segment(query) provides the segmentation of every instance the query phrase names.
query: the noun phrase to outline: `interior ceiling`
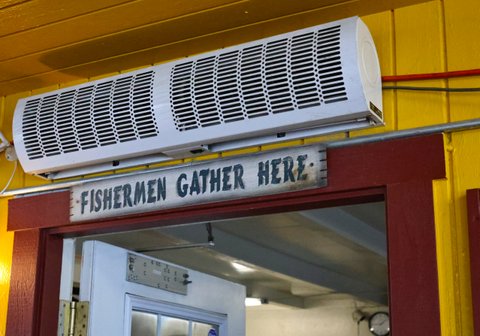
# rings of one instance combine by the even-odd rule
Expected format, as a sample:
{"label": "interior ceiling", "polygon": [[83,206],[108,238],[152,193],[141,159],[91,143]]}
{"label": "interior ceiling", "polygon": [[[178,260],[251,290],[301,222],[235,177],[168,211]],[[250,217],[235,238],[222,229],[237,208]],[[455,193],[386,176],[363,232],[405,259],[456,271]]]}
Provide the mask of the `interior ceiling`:
{"label": "interior ceiling", "polygon": [[[81,242],[88,239],[95,239],[136,251],[149,251],[144,253],[157,258],[246,285],[248,295],[267,299],[272,302],[288,306],[304,308],[314,299],[326,302],[340,297],[380,305],[387,305],[387,270],[384,202],[365,204],[226,220],[211,222],[215,247],[177,248],[192,243],[206,244],[208,236],[205,223],[198,223],[131,232],[82,238],[77,246],[81,247]],[[249,268],[243,271],[236,268],[233,261]]]}
{"label": "interior ceiling", "polygon": [[365,15],[425,1],[421,0],[304,0],[300,1],[282,0],[204,0],[200,1],[182,0],[19,0],[2,0],[0,4],[0,89],[0,95],[15,93],[79,79],[83,79],[156,63],[244,42],[355,15]]}

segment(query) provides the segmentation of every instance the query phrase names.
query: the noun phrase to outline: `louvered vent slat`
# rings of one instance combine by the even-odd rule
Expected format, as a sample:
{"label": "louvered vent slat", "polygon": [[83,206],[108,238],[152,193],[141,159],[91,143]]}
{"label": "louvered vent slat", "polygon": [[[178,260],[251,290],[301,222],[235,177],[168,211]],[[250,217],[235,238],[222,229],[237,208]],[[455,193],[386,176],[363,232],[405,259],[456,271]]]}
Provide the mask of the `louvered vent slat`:
{"label": "louvered vent slat", "polygon": [[153,112],[153,85],[154,71],[150,71],[118,79],[87,86],[81,88],[30,100],[26,102],[25,109],[22,120],[22,128],[28,159],[37,159],[96,148],[141,139],[158,135],[158,129]]}
{"label": "louvered vent slat", "polygon": [[290,113],[296,110],[318,106],[348,99],[342,69],[340,50],[340,25],[320,30],[223,53],[175,65],[170,76],[170,103],[177,131],[185,131],[266,116],[279,113]]}

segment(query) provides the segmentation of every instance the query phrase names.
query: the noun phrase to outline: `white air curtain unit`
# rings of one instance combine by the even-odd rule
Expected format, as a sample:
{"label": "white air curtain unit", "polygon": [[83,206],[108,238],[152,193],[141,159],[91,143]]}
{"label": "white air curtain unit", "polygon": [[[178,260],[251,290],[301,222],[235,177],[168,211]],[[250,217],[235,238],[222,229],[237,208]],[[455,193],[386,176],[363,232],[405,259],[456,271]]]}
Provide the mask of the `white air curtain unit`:
{"label": "white air curtain unit", "polygon": [[251,144],[258,140],[275,141],[341,130],[349,130],[382,123],[382,102],[380,73],[378,59],[372,38],[365,24],[359,18],[354,17],[203,54],[88,83],[26,98],[19,101],[14,114],[14,140],[19,159],[26,173],[47,174],[101,164],[111,168],[123,160],[152,155],[165,159],[189,156],[203,151],[227,149],[229,143],[239,146]]}

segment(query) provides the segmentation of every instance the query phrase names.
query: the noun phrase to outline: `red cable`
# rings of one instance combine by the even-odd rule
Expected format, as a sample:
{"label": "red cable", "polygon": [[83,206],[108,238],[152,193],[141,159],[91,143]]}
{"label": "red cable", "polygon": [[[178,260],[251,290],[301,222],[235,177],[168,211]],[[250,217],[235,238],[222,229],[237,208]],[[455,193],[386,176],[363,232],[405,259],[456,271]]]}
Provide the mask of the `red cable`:
{"label": "red cable", "polygon": [[382,76],[382,81],[385,82],[403,81],[418,80],[441,79],[460,77],[473,76],[480,76],[480,69],[472,69],[470,70],[465,70],[445,72],[434,73],[418,74],[412,74],[392,76]]}

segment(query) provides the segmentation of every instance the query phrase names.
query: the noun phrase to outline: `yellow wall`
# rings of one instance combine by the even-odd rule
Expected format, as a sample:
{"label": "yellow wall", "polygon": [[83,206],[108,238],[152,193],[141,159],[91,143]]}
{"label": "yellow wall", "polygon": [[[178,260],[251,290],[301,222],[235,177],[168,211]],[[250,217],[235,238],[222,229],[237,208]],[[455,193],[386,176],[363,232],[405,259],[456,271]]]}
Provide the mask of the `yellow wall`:
{"label": "yellow wall", "polygon": [[7,220],[6,216],[7,212],[7,203],[6,199],[0,199],[0,335],[4,335],[5,333],[6,312],[8,299],[9,277],[10,271],[13,242],[13,233],[6,233],[6,226]]}
{"label": "yellow wall", "polygon": [[[477,0],[437,0],[364,17],[377,44],[383,75],[448,71],[480,67],[480,40],[477,35],[480,24],[480,7]],[[465,189],[480,187],[480,130],[449,134],[445,136],[447,160],[448,179],[434,182],[436,223],[437,227],[438,257],[442,335],[473,335],[469,269],[468,242],[465,197]],[[384,106],[386,126],[370,130],[352,132],[352,136],[411,128],[480,117],[480,93],[452,93],[397,91],[384,92]],[[4,335],[9,273],[13,235],[6,233],[6,199],[0,199],[0,335]],[[31,93],[27,92],[0,98],[0,129],[11,139],[11,121],[15,104],[18,98]],[[474,86],[480,87],[480,77],[401,83],[406,85],[451,87]],[[45,182],[29,176],[24,176],[19,170],[9,188],[23,187]],[[0,190],[4,186],[14,166],[0,155]],[[32,93],[52,90],[63,85],[59,84]],[[293,144],[308,143],[325,139],[321,138],[305,141],[298,141]],[[344,134],[337,134],[329,138],[342,138]]]}

